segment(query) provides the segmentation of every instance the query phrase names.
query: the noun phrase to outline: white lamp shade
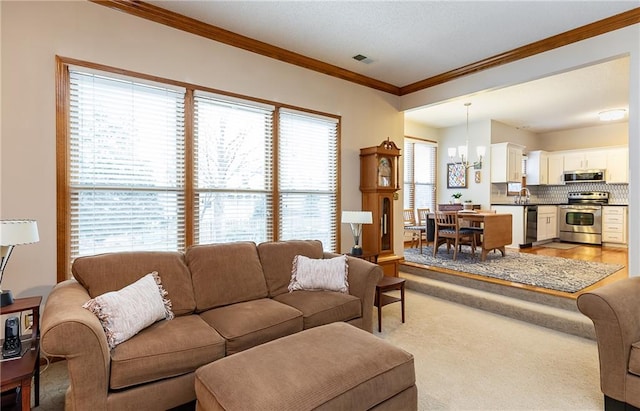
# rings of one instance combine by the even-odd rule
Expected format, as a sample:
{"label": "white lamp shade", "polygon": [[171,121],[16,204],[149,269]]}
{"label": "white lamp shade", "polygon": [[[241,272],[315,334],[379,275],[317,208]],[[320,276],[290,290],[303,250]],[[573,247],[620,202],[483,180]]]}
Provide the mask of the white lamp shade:
{"label": "white lamp shade", "polygon": [[341,222],[344,223],[369,224],[372,224],[372,211],[343,211],[342,214]]}
{"label": "white lamp shade", "polygon": [[36,220],[0,220],[0,245],[3,246],[20,245],[38,242],[39,238]]}
{"label": "white lamp shade", "polygon": [[478,157],[484,157],[486,153],[486,147],[484,146],[477,146],[476,149],[476,153]]}
{"label": "white lamp shade", "polygon": [[467,158],[467,146],[459,146],[458,149],[459,154],[461,158]]}
{"label": "white lamp shade", "polygon": [[454,147],[449,147],[448,150],[448,155],[451,159],[452,158],[456,156],[456,148]]}

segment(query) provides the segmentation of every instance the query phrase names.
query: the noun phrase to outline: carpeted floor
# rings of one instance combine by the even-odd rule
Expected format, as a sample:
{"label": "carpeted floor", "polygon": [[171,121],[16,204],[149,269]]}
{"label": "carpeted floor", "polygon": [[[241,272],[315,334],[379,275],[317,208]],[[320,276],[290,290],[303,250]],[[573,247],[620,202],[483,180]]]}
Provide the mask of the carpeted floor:
{"label": "carpeted floor", "polygon": [[586,261],[523,253],[508,248],[504,257],[498,252],[492,252],[488,254],[486,261],[482,262],[478,252],[472,256],[470,247],[464,245],[455,262],[453,258],[453,252],[447,253],[445,245],[441,245],[436,256],[432,255],[433,250],[432,246],[423,247],[422,255],[417,248],[404,249],[404,260],[420,264],[490,277],[523,284],[572,293],[587,287],[621,269],[623,265]]}
{"label": "carpeted floor", "polygon": [[[383,307],[383,332],[374,334],[414,354],[420,410],[603,410],[603,401],[599,386],[598,356],[595,342],[425,295],[408,289],[406,295],[406,323],[401,323],[399,303]],[[35,410],[63,410],[64,393],[68,384],[65,361],[53,364],[41,375],[41,405]],[[374,311],[374,323],[378,319]]]}

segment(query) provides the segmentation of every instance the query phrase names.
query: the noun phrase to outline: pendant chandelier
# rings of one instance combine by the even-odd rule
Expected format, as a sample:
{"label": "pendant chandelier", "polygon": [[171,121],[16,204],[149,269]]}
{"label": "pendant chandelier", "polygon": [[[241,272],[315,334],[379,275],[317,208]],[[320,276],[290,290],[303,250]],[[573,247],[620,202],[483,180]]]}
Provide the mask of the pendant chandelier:
{"label": "pendant chandelier", "polygon": [[[459,146],[456,154],[456,147],[448,147],[448,153],[451,163],[462,165],[467,169],[473,167],[478,170],[482,168],[482,160],[486,152],[486,148],[483,146],[476,146],[476,152],[478,160],[472,163],[468,160],[469,138],[469,108],[471,104],[470,102],[464,104],[466,108],[466,141],[464,146]],[[455,158],[457,153],[459,158]]]}

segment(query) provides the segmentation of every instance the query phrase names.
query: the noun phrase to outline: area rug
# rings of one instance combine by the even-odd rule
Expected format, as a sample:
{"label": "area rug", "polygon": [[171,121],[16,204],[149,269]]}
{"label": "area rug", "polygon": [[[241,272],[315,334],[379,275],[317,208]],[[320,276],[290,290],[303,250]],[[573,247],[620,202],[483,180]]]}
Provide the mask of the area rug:
{"label": "area rug", "polygon": [[523,253],[508,249],[504,258],[500,252],[492,252],[488,254],[486,261],[482,262],[478,251],[473,257],[470,248],[463,246],[462,252],[458,252],[458,259],[453,261],[453,250],[447,255],[446,246],[441,246],[436,257],[432,256],[432,246],[423,247],[422,255],[418,249],[404,249],[404,257],[406,261],[433,267],[437,267],[509,281],[563,292],[574,293],[587,287],[623,268],[620,264],[601,263]]}
{"label": "area rug", "polygon": [[540,246],[547,248],[557,249],[566,250],[572,249],[578,247],[578,244],[568,243],[555,242],[551,242],[549,243],[543,244]]}

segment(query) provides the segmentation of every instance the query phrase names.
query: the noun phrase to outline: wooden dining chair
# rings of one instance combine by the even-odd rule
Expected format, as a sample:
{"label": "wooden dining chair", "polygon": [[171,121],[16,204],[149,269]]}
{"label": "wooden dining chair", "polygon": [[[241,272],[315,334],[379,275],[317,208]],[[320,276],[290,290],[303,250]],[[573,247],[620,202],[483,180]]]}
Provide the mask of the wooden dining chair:
{"label": "wooden dining chair", "polygon": [[438,247],[446,242],[448,254],[452,245],[454,249],[453,260],[457,260],[457,255],[458,251],[465,242],[471,245],[473,255],[475,255],[475,232],[467,227],[460,227],[460,220],[456,211],[448,212],[443,212],[439,211],[435,213],[435,227],[433,251],[433,257],[436,257]]}
{"label": "wooden dining chair", "polygon": [[419,208],[417,209],[418,219],[418,225],[424,229],[420,231],[421,239],[426,245],[427,242],[427,227],[426,227],[428,219],[428,214],[430,213],[430,209],[428,208]]}
{"label": "wooden dining chair", "polygon": [[416,223],[414,211],[413,209],[403,209],[404,230],[405,234],[410,234],[411,241],[410,246],[412,249],[418,242],[418,237],[419,233],[416,229]]}
{"label": "wooden dining chair", "polygon": [[[484,233],[484,227],[483,227],[479,225],[471,225],[467,228],[474,231],[475,232],[475,236],[476,246],[480,246],[480,245],[482,241],[482,236]],[[477,213],[491,214],[495,214],[497,210],[487,209],[482,209],[480,210],[476,210]]]}

